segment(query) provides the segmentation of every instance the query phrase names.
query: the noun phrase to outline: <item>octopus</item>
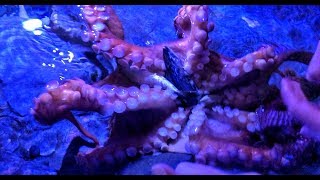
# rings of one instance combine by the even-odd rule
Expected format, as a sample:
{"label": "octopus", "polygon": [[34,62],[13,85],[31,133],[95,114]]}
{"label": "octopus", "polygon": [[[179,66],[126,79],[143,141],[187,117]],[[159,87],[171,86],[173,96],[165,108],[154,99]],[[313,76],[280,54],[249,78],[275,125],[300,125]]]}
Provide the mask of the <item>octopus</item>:
{"label": "octopus", "polygon": [[[301,130],[312,127],[312,122],[319,124],[308,112],[311,108],[313,113],[320,113],[319,109],[308,102],[319,96],[319,78],[317,66],[320,48],[314,53],[292,50],[276,45],[265,45],[253,52],[234,60],[209,49],[210,40],[208,34],[215,29],[214,23],[209,21],[208,15],[209,8],[205,5],[183,5],[174,19],[174,26],[177,32],[177,40],[147,47],[141,47],[124,41],[124,31],[121,23],[111,6],[99,5],[82,5],[80,9],[87,28],[81,35],[82,41],[90,43],[99,60],[105,63],[113,61],[117,64],[112,73],[103,79],[92,84],[87,84],[82,80],[77,78],[66,80],[63,84],[53,80],[47,84],[45,92],[35,99],[35,105],[31,112],[39,123],[50,125],[64,119],[69,120],[87,137],[97,145],[89,152],[77,154],[76,162],[85,174],[103,173],[106,167],[119,165],[128,160],[132,160],[144,155],[148,155],[158,152],[171,152],[192,154],[196,163],[194,168],[227,167],[239,167],[263,173],[269,170],[280,171],[302,166],[315,160],[315,154],[316,139]],[[94,135],[86,130],[73,115],[72,110],[93,111],[111,117],[108,124],[110,135],[102,145]],[[308,74],[306,78],[297,76],[291,69],[281,73],[278,68],[282,63],[289,60],[309,64]],[[163,163],[152,167],[153,174],[177,174],[174,170]],[[282,76],[281,89],[267,83],[274,72]],[[193,165],[181,164],[179,169],[190,169]],[[306,102],[302,109],[297,106],[299,101]],[[220,174],[218,170],[211,172]]]}

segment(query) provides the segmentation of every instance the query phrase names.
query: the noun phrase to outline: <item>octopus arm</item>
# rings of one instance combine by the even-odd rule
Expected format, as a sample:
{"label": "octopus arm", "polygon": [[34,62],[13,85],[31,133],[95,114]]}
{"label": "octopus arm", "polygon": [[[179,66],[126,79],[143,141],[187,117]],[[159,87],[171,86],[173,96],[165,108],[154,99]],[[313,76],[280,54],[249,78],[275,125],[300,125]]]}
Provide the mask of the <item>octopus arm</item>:
{"label": "octopus arm", "polygon": [[[183,6],[182,9],[185,20],[190,22],[190,29],[184,38],[164,44],[160,44],[149,47],[141,47],[127,43],[113,34],[108,25],[109,18],[104,18],[104,14],[116,15],[114,12],[108,12],[109,6],[84,6],[82,10],[84,17],[88,24],[88,31],[84,32],[83,41],[92,41],[96,42],[92,47],[94,51],[105,56],[116,57],[119,65],[126,67],[130,67],[130,69],[141,70],[146,69],[151,72],[163,75],[165,68],[162,51],[164,46],[167,46],[173,49],[181,58],[186,59],[184,63],[184,67],[188,73],[192,74],[194,72],[200,70],[193,69],[198,63],[200,67],[209,62],[208,55],[209,54],[208,47],[208,33],[214,29],[209,27],[208,26],[208,6]],[[181,22],[176,21],[178,24]]]}

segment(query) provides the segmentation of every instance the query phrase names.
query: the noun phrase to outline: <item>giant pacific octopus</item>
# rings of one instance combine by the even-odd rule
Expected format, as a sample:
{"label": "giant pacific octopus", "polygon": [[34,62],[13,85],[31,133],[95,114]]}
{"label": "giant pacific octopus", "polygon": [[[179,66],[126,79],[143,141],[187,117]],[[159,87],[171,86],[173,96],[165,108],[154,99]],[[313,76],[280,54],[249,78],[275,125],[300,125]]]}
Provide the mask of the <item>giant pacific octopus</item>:
{"label": "giant pacific octopus", "polygon": [[[104,167],[120,164],[125,160],[156,152],[171,152],[188,153],[194,155],[195,162],[212,166],[235,167],[242,167],[259,171],[270,170],[281,170],[299,166],[314,160],[315,154],[314,149],[316,142],[313,138],[299,133],[304,122],[287,110],[281,98],[280,91],[276,86],[267,84],[273,72],[301,83],[307,99],[315,99],[318,95],[318,84],[297,76],[291,71],[282,72],[277,69],[285,60],[297,61],[308,64],[312,57],[313,53],[291,50],[281,46],[265,45],[253,52],[237,59],[231,59],[209,49],[210,40],[207,34],[214,30],[214,24],[208,21],[208,5],[183,5],[174,20],[174,26],[177,32],[178,40],[146,47],[141,47],[125,42],[123,28],[121,23],[111,6],[80,5],[83,18],[88,25],[82,36],[83,41],[92,43],[92,48],[101,61],[116,60],[117,68],[104,79],[93,84],[87,84],[81,79],[71,79],[61,84],[56,81],[50,82],[46,87],[47,91],[36,98],[32,113],[40,123],[51,124],[63,119],[70,120],[86,136],[94,141],[98,145],[88,154],[78,153],[77,162],[85,173],[103,173]],[[93,111],[110,116],[110,136],[101,147],[95,135],[85,130],[72,114],[71,110]]]}

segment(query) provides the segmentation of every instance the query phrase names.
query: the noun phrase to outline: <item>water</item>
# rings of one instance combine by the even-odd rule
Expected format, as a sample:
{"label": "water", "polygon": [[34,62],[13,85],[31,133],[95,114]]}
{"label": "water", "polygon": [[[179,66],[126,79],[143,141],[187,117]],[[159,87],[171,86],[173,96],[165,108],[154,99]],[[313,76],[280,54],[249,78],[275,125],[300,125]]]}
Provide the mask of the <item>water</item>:
{"label": "water", "polygon": [[[62,121],[50,127],[38,125],[28,111],[33,107],[33,98],[44,92],[46,83],[52,80],[62,81],[77,77],[89,83],[99,80],[106,76],[105,67],[98,66],[94,58],[94,54],[88,45],[60,34],[53,33],[41,27],[36,32],[24,30],[23,25],[28,19],[19,17],[19,7],[12,5],[1,5],[0,10],[0,146],[0,174],[56,174],[60,167],[66,150],[71,140],[81,134],[68,122]],[[215,23],[215,29],[210,35],[211,41],[210,48],[217,52],[233,58],[240,57],[257,49],[263,44],[280,44],[289,48],[313,52],[320,37],[320,6],[284,5],[249,5],[211,5],[209,18]],[[143,5],[136,6],[128,5],[122,5],[113,7],[123,23],[126,41],[142,46],[148,46],[176,39],[176,33],[173,26],[173,20],[180,6],[176,5],[163,6]],[[62,26],[81,30],[84,24],[77,15],[79,11],[76,6],[46,6],[26,5],[25,9],[30,19],[42,19],[50,17],[52,13],[58,12]],[[80,120],[90,130],[100,135],[99,139],[104,139],[107,135],[105,128],[105,118],[95,113],[82,113]],[[44,156],[30,160],[25,153],[33,145],[40,146],[40,153]],[[297,63],[286,63],[280,69],[291,67],[295,69],[300,75],[304,75],[307,66]],[[273,76],[270,83],[279,84],[279,77]],[[86,123],[94,119],[101,119],[94,123]]]}

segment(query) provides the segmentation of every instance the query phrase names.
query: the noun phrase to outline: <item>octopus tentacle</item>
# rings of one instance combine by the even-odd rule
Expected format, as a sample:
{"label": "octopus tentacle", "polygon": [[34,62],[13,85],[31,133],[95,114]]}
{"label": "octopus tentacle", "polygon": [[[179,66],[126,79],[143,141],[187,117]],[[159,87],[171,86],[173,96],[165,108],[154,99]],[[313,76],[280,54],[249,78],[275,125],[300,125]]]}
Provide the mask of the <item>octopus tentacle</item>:
{"label": "octopus tentacle", "polygon": [[[201,88],[209,89],[215,95],[210,95],[216,104],[222,104],[240,108],[245,109],[252,109],[257,108],[258,104],[269,102],[275,99],[279,94],[279,90],[274,86],[269,86],[268,83],[270,77],[273,71],[276,71],[278,66],[294,54],[300,54],[294,51],[294,52],[282,50],[282,52],[276,52],[271,46],[267,46],[262,48],[258,51],[259,53],[254,52],[254,53],[246,55],[245,57],[251,57],[258,54],[266,56],[270,55],[274,57],[274,59],[270,58],[268,60],[273,63],[268,64],[266,63],[261,63],[265,65],[263,67],[256,63],[264,61],[262,59],[250,60],[250,62],[254,62],[257,64],[250,66],[250,71],[246,72],[235,69],[223,70],[229,67],[228,65],[236,64],[245,66],[248,61],[244,63],[238,60],[235,60],[224,66],[221,70],[221,72],[217,72],[217,76],[213,75],[211,77],[216,81],[214,82],[206,83],[206,81],[203,81],[204,84],[209,86],[207,88],[203,87]],[[239,73],[239,76],[236,76],[230,79],[231,75],[234,72]],[[304,57],[310,61],[310,56]],[[221,79],[225,83],[221,85]],[[309,86],[307,82],[305,86]],[[304,88],[307,89],[311,89],[308,87]],[[230,74],[226,74],[227,71]],[[277,59],[277,61],[273,60]],[[240,75],[240,71],[242,74]]]}
{"label": "octopus tentacle", "polygon": [[237,108],[232,109],[228,106],[223,107],[221,106],[214,106],[210,112],[208,113],[211,118],[218,120],[225,123],[231,124],[236,127],[241,129],[245,129],[248,131],[254,133],[252,132],[259,131],[260,129],[260,124],[258,121],[259,118],[255,112],[251,112],[240,110]]}
{"label": "octopus tentacle", "polygon": [[[68,80],[61,85],[55,81],[48,84],[47,91],[35,99],[35,107],[30,111],[40,123],[51,124],[63,119],[68,119],[86,136],[98,144],[97,139],[82,127],[71,113],[72,110],[94,111],[112,117],[108,120],[110,135],[102,147],[97,147],[91,151],[77,156],[77,164],[87,173],[103,173],[106,167],[114,167],[128,160],[132,160],[141,155],[150,154],[156,151],[166,151],[193,154],[197,163],[226,166],[233,165],[261,170],[289,168],[305,163],[302,154],[312,155],[313,140],[305,137],[299,123],[305,127],[318,124],[311,116],[320,112],[318,107],[308,101],[320,95],[317,74],[320,44],[311,60],[311,53],[290,50],[276,45],[265,45],[254,52],[233,60],[208,49],[210,41],[208,34],[214,29],[214,24],[208,21],[208,6],[189,5],[181,7],[174,21],[178,36],[178,40],[147,47],[141,47],[125,42],[122,24],[110,6],[96,6],[86,5],[80,7],[84,20],[88,26],[82,35],[82,40],[92,45],[92,49],[98,56],[99,61],[114,59],[118,66],[103,80],[90,85],[79,79]],[[283,62],[293,60],[310,64],[307,75],[307,80],[297,77],[292,72],[289,78],[284,76],[281,83],[281,90],[267,83],[271,76]],[[174,174],[173,170],[161,165],[164,173]],[[283,141],[277,140],[278,135],[285,137]],[[280,127],[280,133],[274,130]],[[270,137],[277,139],[270,141]]]}
{"label": "octopus tentacle", "polygon": [[[277,170],[281,168],[287,168],[298,165],[303,159],[298,155],[302,153],[310,154],[310,149],[313,143],[309,140],[301,137],[292,142],[287,142],[281,145],[279,144],[275,144],[270,148],[266,146],[262,146],[258,147],[250,146],[249,135],[250,134],[260,131],[260,122],[262,119],[253,112],[246,113],[240,111],[235,113],[237,118],[231,116],[232,110],[228,108],[224,109],[220,107],[214,107],[215,111],[205,114],[201,124],[199,122],[199,118],[192,118],[192,113],[186,127],[188,131],[189,140],[186,146],[187,152],[194,154],[196,162],[204,164],[218,164],[226,166],[237,164],[247,168],[254,168],[258,170],[267,169],[271,168]],[[244,119],[249,122],[244,126],[240,126],[239,120],[243,120]],[[228,124],[224,123],[229,120]],[[294,146],[295,150],[291,150]],[[247,117],[244,116],[245,113]]]}
{"label": "octopus tentacle", "polygon": [[[106,115],[110,115],[114,113],[121,113],[127,110],[136,110],[150,108],[158,108],[163,107],[164,102],[166,103],[166,107],[175,106],[174,100],[178,97],[169,90],[163,90],[159,87],[150,88],[148,85],[141,85],[140,89],[136,87],[131,87],[127,88],[114,86],[105,84],[99,89],[93,87],[87,84],[83,81],[79,79],[74,80],[70,80],[59,86],[59,82],[53,82],[48,84],[47,89],[48,92],[41,95],[35,101],[35,108],[31,110],[33,115],[42,123],[51,124],[60,119],[66,118],[76,125],[83,132],[85,132],[82,127],[78,124],[70,114],[70,110],[78,110],[95,111]],[[85,133],[89,137],[93,137],[87,133]],[[90,138],[95,141],[95,138]]]}
{"label": "octopus tentacle", "polygon": [[207,28],[208,24],[208,6],[185,6],[181,8],[186,8],[186,13],[190,19],[191,26],[190,29],[190,33],[185,35],[189,41],[186,54],[187,53],[183,68],[190,74],[194,76],[202,71],[205,64],[209,63],[210,59],[209,60],[208,39],[208,33],[210,29]]}
{"label": "octopus tentacle", "polygon": [[83,5],[85,6],[80,7],[80,9],[89,24],[94,24],[90,27],[91,32],[87,35],[85,31],[82,37],[84,41],[97,41],[97,39],[106,35],[111,36],[115,38],[124,39],[124,33],[122,25],[118,17],[115,13],[111,6],[107,6],[103,5],[99,6]]}
{"label": "octopus tentacle", "polygon": [[[183,7],[178,10],[178,14],[174,19],[174,26],[177,31],[177,34],[179,38],[184,38],[190,34],[191,28],[191,23],[190,18],[188,18],[187,8],[189,8],[188,11],[190,11],[190,6],[188,6],[184,5]],[[201,21],[206,21],[205,17],[207,16],[202,14],[207,13],[209,12],[205,9],[204,10],[206,11],[200,11],[198,15],[197,13],[197,18],[201,19]],[[214,24],[212,22],[208,22],[207,27],[207,31],[209,32],[213,31],[214,28]],[[195,8],[199,8],[199,6],[194,6]],[[204,8],[208,8],[206,7],[204,6]]]}
{"label": "octopus tentacle", "polygon": [[[222,69],[218,72],[212,73],[209,78],[204,80],[201,85],[202,85],[204,89],[213,90],[220,89],[227,85],[236,81],[241,77],[250,72],[256,70],[267,71],[279,64],[279,59],[276,54],[274,47],[270,46],[265,46],[256,51],[238,59],[236,59],[230,62],[226,60],[220,59],[222,61],[223,65]],[[211,61],[217,61],[217,59],[211,59]]]}
{"label": "octopus tentacle", "polygon": [[126,157],[132,158],[139,154],[146,154],[151,153],[156,150],[164,151],[168,151],[168,140],[173,141],[179,137],[179,133],[188,116],[189,111],[182,108],[177,108],[175,101],[177,97],[171,90],[162,90],[160,86],[150,87],[144,84],[140,86],[140,89],[134,86],[128,87],[124,87],[106,84],[95,84],[95,87],[89,85],[79,79],[73,79],[61,85],[56,82],[51,82],[47,87],[48,92],[41,95],[36,101],[35,108],[31,111],[37,119],[43,123],[54,123],[56,120],[66,118],[76,125],[79,130],[98,144],[97,139],[83,128],[72,115],[71,110],[79,110],[94,111],[108,115],[113,115],[114,119],[110,121],[110,128],[111,136],[102,148],[98,148],[91,153],[82,156],[80,154],[78,159],[80,167],[85,165],[85,169],[94,169],[103,163],[110,163],[114,165],[114,158],[126,159]]}
{"label": "octopus tentacle", "polygon": [[90,139],[94,141],[93,142],[97,145],[99,145],[99,142],[97,138],[88,131],[79,123],[71,112],[68,112],[65,114],[65,118],[69,120],[72,124],[76,126],[77,130],[78,128],[80,132]]}
{"label": "octopus tentacle", "polygon": [[[128,66],[132,69],[138,70],[141,69],[146,69],[151,72],[161,74],[163,74],[163,70],[165,70],[165,66],[163,61],[162,52],[163,45],[161,44],[145,48],[126,43],[126,42],[116,37],[111,33],[109,32],[107,24],[109,19],[108,18],[104,19],[100,17],[100,14],[105,12],[99,12],[98,8],[94,6],[85,6],[83,9],[84,18],[88,21],[89,28],[85,35],[84,39],[97,42],[93,46],[93,50],[104,55],[117,58],[118,63],[122,66]],[[187,57],[188,67],[192,67],[191,65],[195,64],[197,59],[201,56],[202,57],[204,47],[208,37],[207,23],[208,16],[207,12],[209,7],[205,6],[186,6],[187,10],[186,13],[191,22],[190,33],[187,38],[171,42],[165,44],[167,46],[173,49],[182,57]],[[192,53],[191,55],[187,55],[184,53],[185,49],[191,49],[189,48],[197,50],[195,51],[191,50],[189,54]],[[208,57],[202,61],[208,62]],[[106,11],[109,7],[104,7]],[[207,52],[204,57],[208,55]]]}
{"label": "octopus tentacle", "polygon": [[[291,141],[280,142],[275,142],[270,146],[265,145],[259,146],[252,144],[251,135],[257,133],[259,134],[268,127],[272,127],[290,125],[295,122],[291,116],[285,113],[268,110],[262,112],[261,108],[254,112],[248,112],[237,109],[232,109],[227,106],[223,107],[219,106],[212,107],[212,111],[206,108],[204,103],[194,107],[190,116],[187,124],[183,132],[188,136],[188,141],[186,147],[187,152],[194,154],[196,162],[204,164],[218,164],[226,166],[233,164],[237,164],[247,168],[254,168],[258,170],[267,169],[271,168],[276,170],[295,166],[304,160],[297,154],[306,153],[310,155],[310,148],[313,144],[310,140],[300,137]],[[298,129],[294,131],[298,134]],[[295,150],[291,149],[295,146]]]}
{"label": "octopus tentacle", "polygon": [[[310,140],[306,139],[300,139],[290,144],[282,146],[276,145],[271,148],[257,148],[235,143],[229,142],[225,142],[217,140],[213,140],[208,137],[204,136],[198,136],[190,139],[190,143],[195,143],[197,144],[192,146],[191,151],[195,156],[195,161],[204,164],[216,164],[216,163],[227,166],[238,164],[239,165],[248,168],[252,168],[257,170],[270,169],[268,168],[276,170],[291,168],[300,164],[298,163],[306,160],[299,155],[306,154],[310,154],[310,150],[314,147]],[[195,147],[199,147],[198,149],[194,149]]]}
{"label": "octopus tentacle", "polygon": [[[128,125],[124,128],[128,121],[137,121],[131,117],[126,120],[122,118],[117,120],[114,125],[118,126],[118,128],[112,128],[113,130],[109,139],[103,147],[97,148],[89,154],[79,154],[77,158],[78,160],[78,164],[89,173],[96,173],[99,168],[107,168],[102,166],[102,164],[108,164],[108,166],[114,166],[120,163],[124,162],[128,159],[132,159],[137,157],[140,155],[148,154],[152,153],[156,151],[168,151],[168,146],[169,140],[174,141],[178,139],[179,133],[183,127],[180,126],[186,122],[189,111],[180,108],[164,119],[160,117],[163,115],[152,117],[156,119],[138,119],[141,121],[136,123],[131,123],[133,126],[128,127]],[[148,123],[153,123],[152,128],[140,130],[144,126],[141,126],[134,136],[132,133],[129,136],[126,131],[132,128],[138,128],[134,126],[139,126],[137,123],[141,124]],[[146,117],[145,115],[149,113],[142,114],[142,117]]]}
{"label": "octopus tentacle", "polygon": [[278,93],[278,89],[273,86],[270,86],[266,84],[252,82],[252,83],[248,85],[238,86],[230,86],[230,87],[217,92],[215,94],[209,95],[211,103],[215,105],[221,104],[225,106],[237,107],[237,108],[245,110],[253,110],[257,108],[260,104],[265,102],[266,101],[270,101],[274,99]]}
{"label": "octopus tentacle", "polygon": [[[201,80],[202,85],[196,84],[205,92],[210,92],[210,96],[213,103],[218,104],[228,105],[233,107],[237,107],[241,109],[256,109],[260,103],[264,104],[273,101],[279,94],[279,90],[274,86],[269,86],[268,82],[272,72],[277,71],[277,69],[285,60],[293,60],[306,62],[310,62],[311,57],[311,53],[287,50],[272,46],[264,46],[255,52],[247,55],[242,58],[229,62],[227,62],[223,65],[218,66],[218,68],[208,66],[208,68],[215,68],[217,71],[210,71],[214,73],[208,73],[210,77],[210,80]],[[316,91],[318,90],[311,91],[309,90],[318,87],[308,83],[303,86],[307,86],[303,90],[311,92],[313,96],[317,96]],[[263,58],[251,58],[258,55],[266,57]],[[219,56],[215,56],[215,60],[221,60]],[[247,66],[250,68],[246,70]],[[250,66],[246,65],[250,64]]]}

